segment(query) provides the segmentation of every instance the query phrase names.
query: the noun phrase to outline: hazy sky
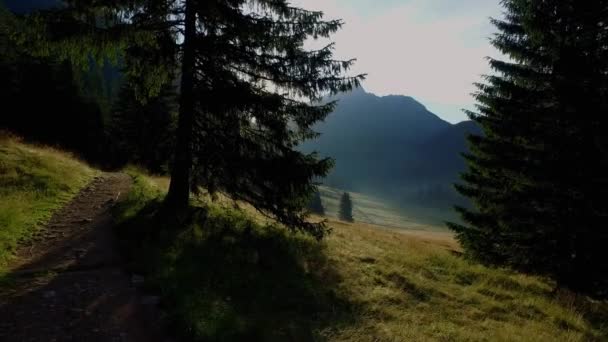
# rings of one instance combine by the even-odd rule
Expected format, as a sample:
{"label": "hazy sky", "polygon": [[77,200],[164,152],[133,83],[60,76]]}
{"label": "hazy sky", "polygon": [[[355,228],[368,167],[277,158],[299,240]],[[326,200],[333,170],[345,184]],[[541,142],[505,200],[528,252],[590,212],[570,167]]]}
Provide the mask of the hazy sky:
{"label": "hazy sky", "polygon": [[327,18],[342,18],[346,23],[342,30],[333,36],[336,46],[337,58],[358,58],[354,71],[369,74],[363,88],[378,95],[399,94],[412,96],[424,104],[430,110],[449,122],[458,122],[467,119],[461,108],[471,108],[475,102],[469,94],[475,90],[472,83],[480,80],[480,75],[489,72],[485,57],[498,55],[487,40],[495,30],[489,23],[489,17],[500,17],[502,10],[497,0],[291,0],[294,5],[325,12]]}

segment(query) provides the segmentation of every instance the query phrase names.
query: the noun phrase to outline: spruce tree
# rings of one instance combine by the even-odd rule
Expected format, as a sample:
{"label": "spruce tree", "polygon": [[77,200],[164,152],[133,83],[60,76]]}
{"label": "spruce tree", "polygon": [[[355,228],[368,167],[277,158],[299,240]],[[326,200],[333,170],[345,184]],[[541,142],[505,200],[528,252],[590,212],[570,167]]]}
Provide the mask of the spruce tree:
{"label": "spruce tree", "polygon": [[[168,199],[170,203],[180,205],[186,196],[181,188],[190,175],[189,190],[196,191],[201,187],[211,192],[222,192],[235,199],[250,203],[263,212],[267,212],[288,226],[306,231],[319,238],[325,233],[324,225],[307,222],[304,210],[309,195],[316,190],[313,180],[326,174],[333,163],[327,159],[320,159],[314,154],[305,155],[295,149],[302,141],[316,136],[311,126],[326,116],[333,108],[334,104],[311,104],[326,94],[347,90],[357,86],[361,77],[344,77],[343,73],[352,65],[353,61],[339,61],[332,58],[332,43],[315,51],[304,49],[304,43],[308,38],[328,37],[343,25],[340,21],[324,21],[322,13],[308,11],[290,6],[287,1],[227,1],[223,0],[207,1],[187,0],[185,7],[185,32],[182,61],[181,109],[178,130],[176,157]],[[192,25],[188,18],[189,12],[193,19],[198,25]],[[190,86],[193,98],[186,91]],[[191,46],[187,39],[191,33]],[[191,73],[193,80],[186,78]],[[192,61],[188,56],[190,50]]]}
{"label": "spruce tree", "polygon": [[[341,20],[324,20],[321,12],[309,11],[291,6],[286,0],[206,0],[160,1],[128,0],[107,1],[69,0],[64,7],[53,11],[53,16],[43,16],[43,28],[59,47],[60,53],[81,58],[128,50],[125,71],[129,77],[141,77],[139,93],[144,95],[157,94],[177,64],[179,72],[178,118],[169,192],[165,202],[170,209],[178,213],[187,207],[190,193],[205,189],[211,192],[222,192],[237,200],[245,201],[290,227],[308,232],[319,238],[325,233],[324,225],[307,222],[304,209],[308,198],[316,189],[312,179],[326,175],[333,162],[328,159],[321,159],[315,154],[303,154],[295,149],[302,141],[317,136],[311,127],[333,110],[334,103],[320,103],[322,97],[357,87],[364,76],[344,76],[355,60],[337,60],[333,58],[333,43],[316,50],[307,49],[304,44],[308,39],[328,38],[342,26]],[[43,52],[47,45],[35,46]]]}
{"label": "spruce tree", "polygon": [[353,208],[353,204],[349,193],[345,192],[341,197],[339,207],[339,216],[340,220],[346,221],[349,222],[354,222],[353,213],[352,215]]}
{"label": "spruce tree", "polygon": [[603,204],[608,194],[608,161],[606,131],[608,127],[608,1],[553,0],[549,1],[507,0],[502,2],[506,10],[505,20],[492,20],[499,32],[492,40],[493,45],[510,59],[504,60],[489,59],[496,73],[486,77],[486,82],[477,85],[478,111],[468,113],[483,129],[483,136],[470,137],[471,153],[465,156],[469,166],[457,189],[474,201],[474,209],[457,208],[466,224],[450,224],[469,255],[487,263],[511,266],[521,270],[553,276],[559,284],[577,290],[600,289],[608,274],[606,245],[608,241],[608,208]]}
{"label": "spruce tree", "polygon": [[325,215],[325,209],[323,205],[321,196],[319,191],[315,191],[313,195],[310,199],[310,201],[308,205],[308,210],[313,213],[321,216]]}

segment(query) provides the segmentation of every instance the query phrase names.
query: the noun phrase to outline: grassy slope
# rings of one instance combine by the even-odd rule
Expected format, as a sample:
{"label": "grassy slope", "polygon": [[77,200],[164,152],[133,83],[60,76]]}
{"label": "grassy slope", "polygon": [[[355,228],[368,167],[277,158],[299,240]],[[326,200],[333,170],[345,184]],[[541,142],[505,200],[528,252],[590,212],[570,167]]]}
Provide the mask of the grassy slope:
{"label": "grassy slope", "polygon": [[54,210],[59,208],[68,201],[95,176],[96,172],[84,164],[76,160],[68,154],[53,149],[34,146],[20,143],[14,139],[0,136],[0,271],[5,267],[19,241],[30,239],[41,225],[50,218]]}
{"label": "grassy slope", "polygon": [[[447,234],[390,230],[363,223],[349,224],[329,221],[335,232],[321,244],[305,236],[289,234],[279,227],[270,226],[250,213],[217,205],[200,204],[192,209],[190,218],[180,226],[171,221],[164,224],[153,216],[167,184],[165,179],[153,179],[131,171],[136,181],[132,191],[116,212],[121,222],[119,233],[128,241],[136,270],[146,273],[148,290],[161,293],[169,319],[183,340],[222,340],[305,341],[316,340],[349,341],[459,340],[581,341],[608,340],[608,304],[564,294],[552,294],[552,284],[546,280],[469,263],[453,253],[457,247]],[[18,240],[31,238],[38,227],[95,175],[96,171],[58,151],[26,145],[5,138],[0,140],[0,263],[5,264]],[[165,227],[160,233],[153,233],[157,227]]]}
{"label": "grassy slope", "polygon": [[[135,260],[134,267],[147,275],[147,283],[151,291],[161,293],[164,307],[181,340],[256,341],[399,341],[452,340],[583,341],[608,340],[608,304],[566,294],[553,294],[551,281],[470,263],[457,256],[455,243],[447,234],[422,232],[410,233],[363,224],[346,224],[330,220],[334,233],[321,244],[305,236],[289,234],[279,227],[268,226],[244,212],[215,205],[202,205],[193,208],[189,219],[179,226],[172,222],[163,225],[154,215],[163,186],[143,176],[137,175],[134,190],[116,212],[123,224],[119,231],[131,243],[128,248]],[[150,233],[160,227],[161,233]]]}
{"label": "grassy slope", "polygon": [[[419,208],[398,208],[380,199],[375,197],[353,192],[349,192],[353,202],[353,216],[356,222],[361,222],[383,226],[401,228],[412,230],[437,231],[446,231],[448,230],[444,223],[431,209]],[[339,203],[344,191],[326,186],[321,186],[320,192],[327,217],[338,218]]]}

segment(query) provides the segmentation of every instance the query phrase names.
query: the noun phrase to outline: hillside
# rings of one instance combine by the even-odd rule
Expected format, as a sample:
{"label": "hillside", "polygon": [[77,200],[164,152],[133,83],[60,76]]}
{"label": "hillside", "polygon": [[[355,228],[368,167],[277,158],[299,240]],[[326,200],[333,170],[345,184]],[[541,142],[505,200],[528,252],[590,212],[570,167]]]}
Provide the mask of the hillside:
{"label": "hillside", "polygon": [[98,173],[69,154],[58,150],[20,143],[18,140],[4,136],[0,133],[0,271],[3,270],[19,242],[24,243],[37,238],[37,234],[42,225],[49,220],[53,212],[65,204]]}
{"label": "hillside", "polygon": [[[333,233],[321,243],[305,235],[290,233],[246,207],[235,209],[232,201],[211,202],[196,198],[186,221],[165,221],[155,214],[167,186],[167,179],[150,177],[133,170],[128,170],[134,184],[114,209],[115,220],[121,224],[115,229],[122,242],[129,270],[143,275],[145,291],[161,308],[173,334],[181,341],[217,340],[309,341],[506,340],[533,341],[600,341],[608,338],[605,322],[608,317],[608,303],[593,301],[564,292],[553,293],[553,283],[545,279],[471,263],[460,257],[460,248],[449,233],[420,230],[411,222],[416,230],[392,229],[361,222],[351,224],[329,219]],[[22,213],[14,217],[48,217],[98,173],[64,153],[4,139],[1,144],[2,186],[1,213]],[[20,322],[14,312],[36,306],[27,316],[51,310],[46,301],[52,301],[55,308],[66,308],[64,313],[54,315],[53,327],[68,326],[72,317],[67,307],[86,301],[103,305],[103,310],[94,310],[86,321],[93,324],[88,331],[80,320],[78,333],[89,334],[95,326],[103,325],[120,313],[133,290],[129,282],[115,283],[104,275],[101,281],[74,281],[74,277],[85,277],[106,271],[102,269],[85,272],[46,272],[36,275],[35,281],[19,283],[37,288],[23,292],[20,297],[2,299],[13,304],[1,307],[8,320]],[[100,182],[80,193],[82,205],[101,210],[105,207],[87,200],[87,196],[116,196]],[[356,194],[352,198],[363,208],[381,213],[371,220],[390,216],[391,208],[383,208],[380,201]],[[33,232],[40,227],[40,220],[10,220],[19,232]],[[103,301],[108,286],[119,286],[111,291],[125,291],[118,301]],[[70,217],[57,217],[56,229],[83,222]],[[106,254],[98,246],[89,258]],[[125,277],[124,273],[108,271],[107,276]],[[20,329],[21,333],[34,332],[42,335],[43,330]],[[33,324],[42,326],[49,320],[37,319]],[[66,215],[79,214],[72,209],[65,208]],[[125,175],[118,174],[107,179],[123,179]],[[4,253],[11,253],[6,244],[1,244]],[[28,249],[46,245],[35,242]],[[133,325],[127,322],[123,329],[132,329]],[[0,327],[0,338],[7,331]],[[100,231],[91,236],[108,234]]]}
{"label": "hillside", "polygon": [[326,120],[314,127],[322,136],[301,146],[306,151],[319,151],[322,155],[336,158],[336,166],[327,180],[328,185],[355,191],[375,193],[377,188],[387,188],[386,181],[395,181],[403,177],[404,166],[416,159],[416,146],[450,126],[412,98],[401,96],[393,96],[379,97],[366,92],[362,89],[357,89],[351,92],[328,100],[338,100],[338,105],[335,111],[328,116]]}
{"label": "hillside", "polygon": [[0,340],[8,342],[35,341],[117,341],[146,342],[165,341],[155,308],[145,304],[145,300],[131,281],[114,235],[111,207],[130,190],[131,178],[123,173],[109,173],[92,169],[66,153],[52,149],[20,143],[14,139],[2,138],[0,144],[0,262]]}
{"label": "hillside", "polygon": [[[400,206],[376,197],[354,192],[350,192],[351,198],[353,202],[353,216],[356,222],[365,223],[385,227],[399,228],[404,230],[427,231],[436,231],[445,232],[447,228],[442,220],[437,218],[437,213],[431,210],[419,207],[416,208]],[[338,218],[339,202],[343,191],[333,188],[325,186],[320,186],[320,192],[324,208],[327,216],[336,219]]]}
{"label": "hillside", "polygon": [[452,189],[452,183],[457,180],[460,172],[464,171],[465,165],[460,153],[467,151],[466,135],[473,133],[480,134],[480,130],[474,122],[467,121],[454,125],[442,120],[414,99],[406,96],[388,96],[380,97],[366,92],[361,88],[328,100],[338,100],[337,109],[325,121],[314,127],[323,135],[302,145],[304,151],[319,151],[322,155],[336,158],[336,167],[323,183],[333,187],[377,196],[401,205],[446,209],[461,200]]}
{"label": "hillside", "polygon": [[464,170],[466,166],[464,158],[460,154],[468,151],[468,144],[465,137],[470,134],[478,135],[482,134],[481,130],[477,124],[471,121],[465,121],[448,127],[424,142],[417,148],[419,164],[416,166],[419,168],[412,171],[413,176],[417,179],[423,179],[443,181],[454,181],[458,180],[458,174]]}
{"label": "hillside", "polygon": [[435,1],[381,0],[0,0],[0,101],[6,109],[0,116],[0,342],[540,342],[608,342],[608,115],[608,68],[608,0],[571,1],[547,0]]}
{"label": "hillside", "polygon": [[[460,249],[450,233],[385,228],[367,223],[346,223],[331,219],[327,222],[334,232],[320,243],[307,236],[290,233],[247,208],[235,209],[233,203],[199,201],[191,210],[190,218],[178,232],[172,223],[159,223],[153,214],[166,187],[165,181],[134,174],[135,186],[118,213],[123,237],[131,242],[128,249],[135,260],[134,267],[149,279],[148,287],[161,295],[163,306],[181,340],[204,341],[237,341],[241,340],[282,341],[427,341],[441,340],[468,341],[506,340],[527,341],[599,341],[608,338],[605,321],[608,316],[608,303],[591,301],[565,292],[553,293],[554,284],[548,280],[468,262],[460,256]],[[156,229],[161,230],[162,242],[156,237]],[[142,234],[150,234],[150,238],[141,241]]]}

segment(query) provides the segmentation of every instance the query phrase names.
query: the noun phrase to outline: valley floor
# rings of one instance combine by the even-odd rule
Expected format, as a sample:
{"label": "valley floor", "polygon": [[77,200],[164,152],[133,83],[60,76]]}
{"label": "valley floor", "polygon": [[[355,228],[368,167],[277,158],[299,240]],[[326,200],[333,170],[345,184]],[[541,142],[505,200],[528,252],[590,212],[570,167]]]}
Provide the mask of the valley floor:
{"label": "valley floor", "polygon": [[[381,227],[400,228],[409,231],[424,231],[445,232],[450,233],[445,224],[446,220],[456,220],[453,214],[437,209],[407,206],[407,208],[376,197],[360,193],[350,192],[349,193],[353,202],[353,216],[356,222],[365,223]],[[320,186],[320,192],[322,201],[327,217],[338,218],[339,202],[344,191],[326,186]]]}

